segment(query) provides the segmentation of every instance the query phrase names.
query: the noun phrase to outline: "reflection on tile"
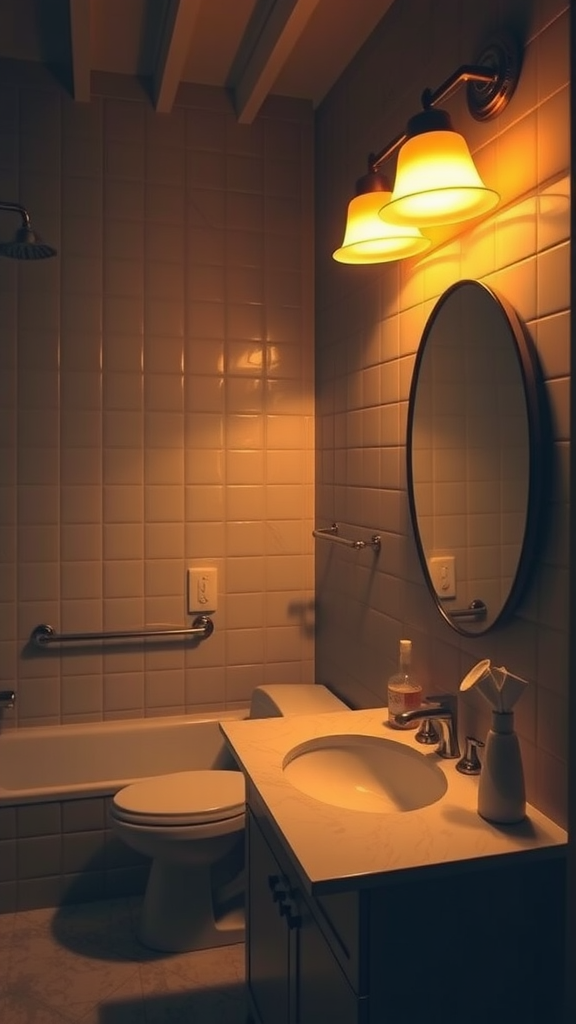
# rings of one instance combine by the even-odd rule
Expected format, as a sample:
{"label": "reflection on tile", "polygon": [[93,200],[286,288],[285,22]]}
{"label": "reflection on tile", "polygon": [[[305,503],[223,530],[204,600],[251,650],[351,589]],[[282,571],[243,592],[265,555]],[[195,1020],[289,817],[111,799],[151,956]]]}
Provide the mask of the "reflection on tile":
{"label": "reflection on tile", "polygon": [[244,948],[242,944],[192,953],[174,954],[156,953],[141,946],[136,937],[136,925],[139,914],[139,900],[119,899],[53,909],[36,910],[0,916],[0,944],[5,954],[0,979],[0,1019],[7,1024],[94,1024],[160,1024],[188,1020],[198,1024],[244,1024],[247,1012],[244,991]]}

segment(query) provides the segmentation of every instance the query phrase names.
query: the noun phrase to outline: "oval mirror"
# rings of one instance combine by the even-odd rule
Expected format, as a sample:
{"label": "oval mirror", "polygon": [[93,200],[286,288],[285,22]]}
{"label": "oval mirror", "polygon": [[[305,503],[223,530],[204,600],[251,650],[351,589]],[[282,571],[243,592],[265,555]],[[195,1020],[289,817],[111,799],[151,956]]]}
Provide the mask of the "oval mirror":
{"label": "oval mirror", "polygon": [[439,299],[427,323],[417,355],[409,400],[407,445],[408,489],[410,511],[422,568],[430,590],[442,615],[457,632],[469,636],[482,635],[511,614],[528,581],[541,514],[545,467],[544,446],[545,407],[536,354],[530,338],[513,309],[485,285],[465,279],[451,286]]}

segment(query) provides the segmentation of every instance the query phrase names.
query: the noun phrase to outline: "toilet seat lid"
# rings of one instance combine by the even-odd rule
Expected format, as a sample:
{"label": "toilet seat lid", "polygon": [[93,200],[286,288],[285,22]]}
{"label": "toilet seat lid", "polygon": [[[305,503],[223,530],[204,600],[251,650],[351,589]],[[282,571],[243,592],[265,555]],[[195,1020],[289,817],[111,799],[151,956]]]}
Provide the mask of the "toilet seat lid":
{"label": "toilet seat lid", "polygon": [[149,823],[166,824],[178,824],[207,823],[225,820],[243,814],[245,810],[245,786],[243,774],[239,771],[211,770],[193,770],[162,775],[129,785],[118,792],[113,799],[114,808],[120,818],[124,815],[131,820],[139,817]]}

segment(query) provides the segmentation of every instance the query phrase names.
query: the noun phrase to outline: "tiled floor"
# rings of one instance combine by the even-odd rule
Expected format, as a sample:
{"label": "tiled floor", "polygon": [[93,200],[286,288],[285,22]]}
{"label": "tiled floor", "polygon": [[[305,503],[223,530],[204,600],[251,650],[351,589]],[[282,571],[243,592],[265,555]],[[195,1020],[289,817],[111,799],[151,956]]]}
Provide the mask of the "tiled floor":
{"label": "tiled floor", "polygon": [[126,899],[71,906],[59,909],[39,910],[0,915],[0,1024],[177,1024],[246,1024],[247,1014],[244,992],[244,944],[185,954],[161,954],[144,949],[136,940],[135,929],[140,901]]}

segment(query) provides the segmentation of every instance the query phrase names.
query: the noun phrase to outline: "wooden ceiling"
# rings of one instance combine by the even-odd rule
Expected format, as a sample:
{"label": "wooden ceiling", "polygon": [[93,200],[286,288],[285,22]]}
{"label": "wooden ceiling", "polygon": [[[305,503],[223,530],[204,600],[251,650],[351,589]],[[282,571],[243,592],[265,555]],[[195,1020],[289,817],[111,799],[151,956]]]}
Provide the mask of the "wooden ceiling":
{"label": "wooden ceiling", "polygon": [[75,100],[88,103],[91,93],[91,73],[98,71],[118,73],[148,79],[152,101],[158,113],[171,111],[181,81],[229,88],[239,121],[250,123],[269,93],[308,99],[317,106],[394,0],[221,0],[0,0],[0,57],[41,62],[64,71]]}

